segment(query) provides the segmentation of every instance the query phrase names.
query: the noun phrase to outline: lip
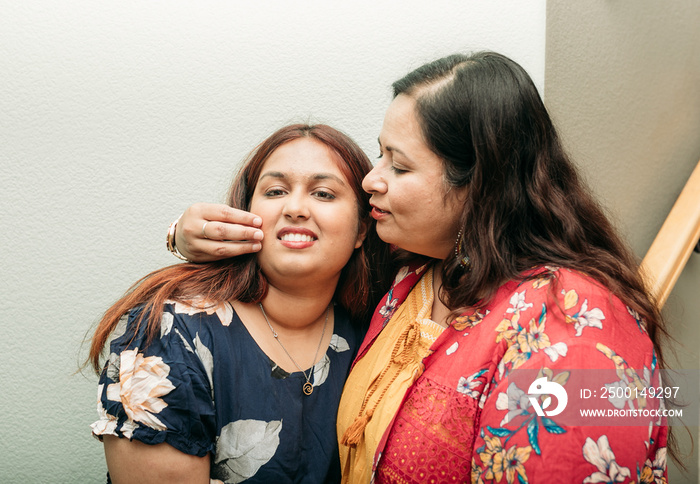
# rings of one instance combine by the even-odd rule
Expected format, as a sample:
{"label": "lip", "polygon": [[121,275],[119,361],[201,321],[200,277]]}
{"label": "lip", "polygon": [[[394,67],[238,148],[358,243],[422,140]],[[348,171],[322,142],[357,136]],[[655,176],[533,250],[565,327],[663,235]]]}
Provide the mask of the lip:
{"label": "lip", "polygon": [[390,212],[382,209],[376,206],[377,205],[370,204],[372,208],[370,215],[376,220],[381,220],[381,219],[390,215]]}
{"label": "lip", "polygon": [[[283,227],[277,234],[277,238],[283,246],[293,249],[302,249],[310,247],[318,240],[318,236],[311,230],[301,227]],[[313,239],[309,241],[296,241],[282,240],[282,237],[287,234],[297,234],[309,236]]]}

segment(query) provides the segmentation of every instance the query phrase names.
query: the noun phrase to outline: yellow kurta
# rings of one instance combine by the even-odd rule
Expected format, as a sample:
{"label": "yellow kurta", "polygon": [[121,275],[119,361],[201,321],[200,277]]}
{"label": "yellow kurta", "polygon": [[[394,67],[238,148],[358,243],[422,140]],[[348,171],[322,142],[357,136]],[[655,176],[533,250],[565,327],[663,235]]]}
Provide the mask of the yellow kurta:
{"label": "yellow kurta", "polygon": [[[429,268],[418,283],[411,291],[406,300],[396,311],[368,351],[355,365],[345,385],[338,414],[337,427],[340,444],[340,459],[343,470],[343,483],[370,483],[374,458],[380,441],[390,425],[400,406],[407,391],[422,372],[422,361],[430,352],[429,348],[445,328],[430,320],[433,301],[433,269]],[[355,446],[343,445],[348,436]],[[346,435],[346,431],[354,424],[355,429]],[[363,432],[361,425],[369,418]]]}

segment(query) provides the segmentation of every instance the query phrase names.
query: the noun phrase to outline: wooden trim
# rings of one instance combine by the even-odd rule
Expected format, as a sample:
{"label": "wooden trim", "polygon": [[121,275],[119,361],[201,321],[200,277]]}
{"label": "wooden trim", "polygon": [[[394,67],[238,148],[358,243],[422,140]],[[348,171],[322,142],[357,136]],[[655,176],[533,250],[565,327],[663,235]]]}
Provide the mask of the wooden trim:
{"label": "wooden trim", "polygon": [[651,293],[655,297],[659,308],[663,306],[700,238],[700,161],[695,168],[643,260],[640,269]]}

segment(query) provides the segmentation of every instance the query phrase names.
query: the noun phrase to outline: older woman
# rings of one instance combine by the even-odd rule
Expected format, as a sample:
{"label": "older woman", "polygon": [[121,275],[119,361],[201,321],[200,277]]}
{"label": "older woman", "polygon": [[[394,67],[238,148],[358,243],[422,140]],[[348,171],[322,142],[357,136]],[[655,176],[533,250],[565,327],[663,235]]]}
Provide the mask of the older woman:
{"label": "older woman", "polygon": [[[454,55],[426,64],[394,83],[394,98],[387,111],[380,136],[380,159],[364,181],[381,239],[397,247],[405,264],[376,312],[344,389],[337,420],[344,482],[581,482],[664,481],[666,473],[667,428],[663,419],[583,421],[576,396],[591,381],[611,394],[598,402],[602,410],[658,410],[664,403],[641,395],[644,388],[659,386],[659,370],[665,366],[659,341],[665,333],[663,321],[644,288],[633,257],[575,173],[533,82],[521,67],[503,55],[488,52],[471,55]],[[215,206],[199,205],[187,212],[178,244],[193,259],[236,253],[241,247],[223,240],[242,240],[240,221],[243,214],[231,212],[220,218]],[[216,220],[216,230],[206,242],[193,235],[206,220]]]}
{"label": "older woman", "polygon": [[[98,396],[99,420],[93,424],[93,433],[103,440],[110,478],[115,482],[207,483],[211,482],[333,482],[340,479],[335,421],[342,387],[362,336],[360,325],[372,297],[367,282],[376,263],[376,238],[361,180],[372,167],[365,155],[348,137],[328,126],[294,125],[279,129],[256,149],[231,187],[230,206],[249,210],[261,219],[266,238],[259,254],[211,264],[182,264],[162,269],[143,278],[105,314],[93,338],[90,356],[100,380]],[[105,347],[110,355],[102,368],[101,356]]]}

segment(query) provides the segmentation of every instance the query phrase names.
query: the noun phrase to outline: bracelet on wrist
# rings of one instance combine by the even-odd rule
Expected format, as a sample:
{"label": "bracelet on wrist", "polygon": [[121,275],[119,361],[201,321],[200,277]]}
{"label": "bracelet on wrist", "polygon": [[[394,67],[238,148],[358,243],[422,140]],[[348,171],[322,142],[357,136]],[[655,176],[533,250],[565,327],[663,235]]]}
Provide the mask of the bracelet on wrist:
{"label": "bracelet on wrist", "polygon": [[166,245],[168,250],[174,255],[181,260],[189,262],[187,258],[180,253],[176,246],[175,237],[177,224],[182,216],[182,213],[175,221],[171,223],[168,229],[166,240]]}

